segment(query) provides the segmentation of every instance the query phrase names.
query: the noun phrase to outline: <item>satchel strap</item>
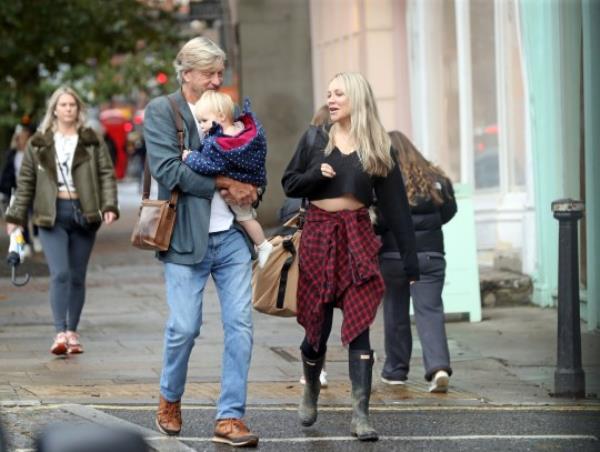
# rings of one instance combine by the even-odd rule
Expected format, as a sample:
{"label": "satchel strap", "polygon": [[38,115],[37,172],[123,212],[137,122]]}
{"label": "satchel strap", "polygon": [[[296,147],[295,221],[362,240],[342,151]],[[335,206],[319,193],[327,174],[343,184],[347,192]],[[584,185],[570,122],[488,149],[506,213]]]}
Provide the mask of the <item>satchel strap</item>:
{"label": "satchel strap", "polygon": [[[184,146],[184,131],[182,115],[174,99],[173,94],[166,97],[168,99],[172,109],[174,118],[180,153],[183,154]],[[148,199],[150,195],[151,183],[151,176],[148,161],[146,157],[144,166],[143,183],[143,190],[142,199]],[[178,188],[174,188],[171,193],[170,202],[170,207],[176,208],[178,200],[179,192]]]}
{"label": "satchel strap", "polygon": [[280,279],[277,295],[276,306],[279,310],[284,308],[285,296],[287,286],[288,278],[289,271],[293,263],[297,256],[296,249],[291,237],[285,239],[282,243],[283,248],[290,253],[283,265],[281,270]]}

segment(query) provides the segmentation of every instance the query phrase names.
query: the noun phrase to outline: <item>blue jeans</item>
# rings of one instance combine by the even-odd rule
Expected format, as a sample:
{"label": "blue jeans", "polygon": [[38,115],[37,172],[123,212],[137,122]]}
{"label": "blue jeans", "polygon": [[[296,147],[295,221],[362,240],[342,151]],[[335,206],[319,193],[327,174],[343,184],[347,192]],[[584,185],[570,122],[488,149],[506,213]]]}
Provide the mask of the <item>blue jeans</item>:
{"label": "blue jeans", "polygon": [[221,392],[217,405],[217,419],[230,418],[242,418],[245,412],[248,374],[250,363],[253,339],[251,304],[251,259],[248,247],[241,233],[233,228],[226,231],[210,234],[206,254],[201,264],[185,265],[170,263],[164,265],[167,301],[170,311],[165,330],[164,355],[160,386],[161,396],[172,402],[180,400],[184,391],[189,359],[196,338],[199,334],[202,321],[202,310],[203,292],[210,273],[216,286],[221,309],[221,318],[224,330],[224,348],[222,360]]}

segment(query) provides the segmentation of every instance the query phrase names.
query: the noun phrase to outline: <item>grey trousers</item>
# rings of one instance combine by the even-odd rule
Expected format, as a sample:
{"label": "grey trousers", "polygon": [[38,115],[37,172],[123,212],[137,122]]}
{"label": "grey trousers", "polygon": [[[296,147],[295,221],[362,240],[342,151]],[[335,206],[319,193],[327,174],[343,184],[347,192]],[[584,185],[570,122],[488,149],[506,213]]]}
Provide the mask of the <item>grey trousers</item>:
{"label": "grey trousers", "polygon": [[445,370],[451,375],[450,361],[446,335],[442,296],[445,274],[446,262],[443,254],[436,252],[420,252],[418,256],[420,271],[420,280],[410,286],[404,271],[402,259],[380,258],[381,271],[386,285],[384,300],[384,329],[386,358],[382,373],[383,378],[394,380],[407,380],[412,349],[412,336],[409,309],[412,295],[415,321],[422,348],[425,371],[425,379],[429,382],[438,370]]}
{"label": "grey trousers", "polygon": [[57,215],[54,227],[50,228],[39,227],[39,235],[50,273],[50,287],[49,294],[56,332],[62,332],[68,330],[76,332],[85,298],[85,282],[88,263],[95,240],[96,232],[82,230],[72,221],[72,208],[71,201],[58,199],[57,204]]}

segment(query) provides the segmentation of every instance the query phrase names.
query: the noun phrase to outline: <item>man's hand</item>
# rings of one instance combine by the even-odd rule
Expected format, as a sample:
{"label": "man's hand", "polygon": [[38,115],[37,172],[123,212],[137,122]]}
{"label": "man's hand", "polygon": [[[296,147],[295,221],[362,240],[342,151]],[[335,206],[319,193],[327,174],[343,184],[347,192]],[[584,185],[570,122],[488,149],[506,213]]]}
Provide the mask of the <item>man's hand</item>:
{"label": "man's hand", "polygon": [[240,182],[224,176],[216,176],[216,186],[227,203],[233,205],[250,205],[256,201],[258,195],[256,187],[250,184]]}

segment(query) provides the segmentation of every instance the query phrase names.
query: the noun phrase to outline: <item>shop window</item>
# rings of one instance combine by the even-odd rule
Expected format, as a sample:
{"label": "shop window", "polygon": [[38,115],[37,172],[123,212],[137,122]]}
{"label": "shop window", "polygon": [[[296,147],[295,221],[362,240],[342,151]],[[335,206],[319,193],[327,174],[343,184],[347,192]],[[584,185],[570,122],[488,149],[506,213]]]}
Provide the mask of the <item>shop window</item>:
{"label": "shop window", "polygon": [[524,77],[522,62],[522,50],[518,25],[517,5],[515,0],[509,0],[506,4],[502,21],[505,39],[503,40],[506,57],[506,66],[504,70],[506,86],[506,92],[507,116],[505,120],[507,129],[507,149],[510,189],[522,189],[525,185],[525,171],[526,149],[525,126],[526,121]]}
{"label": "shop window", "polygon": [[474,147],[474,173],[476,189],[491,189],[498,188],[500,184],[499,159],[499,129],[498,125],[496,83],[496,61],[494,23],[494,2],[485,0],[478,0],[470,2],[471,51],[472,77],[472,99]]}

